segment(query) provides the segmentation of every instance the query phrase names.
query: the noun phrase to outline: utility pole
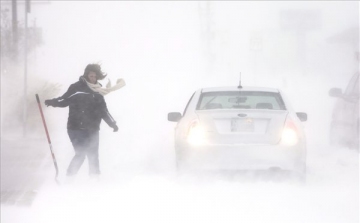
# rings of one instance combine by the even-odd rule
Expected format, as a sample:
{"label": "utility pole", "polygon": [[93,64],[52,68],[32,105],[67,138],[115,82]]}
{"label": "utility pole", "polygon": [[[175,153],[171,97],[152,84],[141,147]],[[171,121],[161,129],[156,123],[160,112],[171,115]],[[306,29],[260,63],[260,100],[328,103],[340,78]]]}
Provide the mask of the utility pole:
{"label": "utility pole", "polygon": [[205,2],[200,1],[198,4],[200,20],[201,36],[201,40],[205,43],[203,47],[204,47],[204,52],[207,59],[207,72],[208,74],[212,74],[214,65],[216,61],[216,56],[214,47],[215,41],[215,31],[213,15],[213,3],[210,1],[203,1]]}
{"label": "utility pole", "polygon": [[17,12],[17,0],[12,0],[12,42],[13,40],[12,47],[13,55],[12,55],[15,62],[17,62],[18,52],[18,29]]}
{"label": "utility pole", "polygon": [[296,35],[297,41],[297,54],[298,68],[301,72],[303,76],[307,74],[307,53],[306,49],[307,45],[306,40],[307,34],[312,31],[320,29],[322,24],[322,17],[321,13],[317,10],[291,9],[287,10],[280,11],[280,24],[282,29],[286,31],[292,31]]}
{"label": "utility pole", "polygon": [[23,121],[23,136],[25,137],[27,133],[27,68],[28,44],[28,13],[30,13],[30,0],[26,0],[25,5],[25,14],[24,21],[25,19],[24,30],[24,94],[23,98],[24,102]]}

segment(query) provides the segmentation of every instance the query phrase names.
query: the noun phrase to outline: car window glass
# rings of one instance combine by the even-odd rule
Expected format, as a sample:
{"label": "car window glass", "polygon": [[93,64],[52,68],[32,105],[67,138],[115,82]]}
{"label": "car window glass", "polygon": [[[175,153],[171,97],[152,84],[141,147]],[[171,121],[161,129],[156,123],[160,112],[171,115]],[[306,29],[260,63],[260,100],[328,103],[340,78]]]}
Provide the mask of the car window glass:
{"label": "car window glass", "polygon": [[192,99],[195,94],[195,91],[190,98],[187,104],[183,113],[183,117],[184,116],[190,103]]}
{"label": "car window glass", "polygon": [[222,109],[266,109],[281,110],[285,110],[285,106],[283,101],[279,93],[273,92],[260,92],[240,91],[242,92],[234,91],[228,91],[224,92],[206,92],[201,94],[200,99],[197,106],[197,110]]}
{"label": "car window glass", "polygon": [[349,96],[355,94],[357,90],[357,94],[358,92],[358,79],[359,75],[358,73],[354,75],[349,82],[348,86],[347,86],[345,91],[344,94]]}
{"label": "car window glass", "polygon": [[357,75],[357,79],[355,81],[355,85],[351,93],[351,96],[354,97],[359,97],[359,75]]}

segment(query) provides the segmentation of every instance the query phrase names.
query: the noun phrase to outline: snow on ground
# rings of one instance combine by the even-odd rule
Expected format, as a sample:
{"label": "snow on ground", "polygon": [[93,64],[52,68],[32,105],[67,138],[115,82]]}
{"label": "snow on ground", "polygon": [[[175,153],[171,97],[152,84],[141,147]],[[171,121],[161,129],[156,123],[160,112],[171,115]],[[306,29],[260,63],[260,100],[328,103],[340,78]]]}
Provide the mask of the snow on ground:
{"label": "snow on ground", "polygon": [[188,175],[176,176],[171,160],[166,164],[169,171],[148,171],[133,173],[124,170],[119,172],[115,171],[103,175],[100,181],[91,181],[85,174],[81,175],[73,182],[57,186],[51,177],[41,188],[37,197],[30,208],[25,208],[2,206],[1,223],[22,222],[39,223],[105,222],[285,222],[311,223],[316,222],[359,222],[359,207],[358,152],[344,148],[321,145],[314,145],[309,148],[308,171],[308,180],[305,186],[289,181],[237,180],[237,178],[213,176],[203,177]]}

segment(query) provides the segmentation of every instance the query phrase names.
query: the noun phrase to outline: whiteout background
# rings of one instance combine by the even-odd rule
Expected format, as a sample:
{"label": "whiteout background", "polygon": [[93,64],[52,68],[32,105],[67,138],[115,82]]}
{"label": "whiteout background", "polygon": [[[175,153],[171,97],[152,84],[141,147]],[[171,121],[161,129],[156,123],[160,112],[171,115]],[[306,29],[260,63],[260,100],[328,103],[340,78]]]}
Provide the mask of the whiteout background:
{"label": "whiteout background", "polygon": [[[87,162],[81,169],[78,183],[70,186],[57,187],[52,180],[53,172],[49,170],[49,182],[44,185],[31,208],[2,207],[2,222],[224,222],[359,222],[359,175],[358,152],[328,145],[328,132],[335,99],[328,96],[329,87],[339,87],[344,89],[351,76],[359,68],[354,56],[357,46],[344,43],[329,43],[327,39],[349,28],[359,28],[359,2],[178,2],[54,1],[49,4],[33,4],[30,20],[36,17],[37,25],[43,29],[44,45],[30,56],[29,89],[39,77],[63,85],[60,94],[64,93],[69,85],[77,80],[88,63],[101,62],[113,83],[119,78],[124,78],[128,86],[105,97],[109,110],[118,123],[119,132],[115,133],[104,122],[101,126],[100,162],[102,171],[102,181],[95,185],[87,183]],[[243,85],[281,88],[289,97],[295,110],[308,113],[309,119],[304,125],[308,139],[308,184],[303,188],[291,183],[257,182],[241,182],[217,179],[203,181],[195,178],[177,178],[174,169],[173,131],[176,124],[167,121],[167,113],[173,111],[182,112],[192,93],[200,87],[238,85],[240,71]],[[44,108],[60,170],[60,178],[64,177],[65,171],[73,153],[66,131],[68,109]],[[319,13],[321,27],[305,33],[305,52],[299,49],[299,37],[296,30],[285,30],[281,28],[280,15],[281,10],[312,10]],[[261,39],[262,47],[257,52],[252,44],[252,39]],[[41,131],[37,137],[47,143]],[[2,112],[7,112],[3,105]]]}

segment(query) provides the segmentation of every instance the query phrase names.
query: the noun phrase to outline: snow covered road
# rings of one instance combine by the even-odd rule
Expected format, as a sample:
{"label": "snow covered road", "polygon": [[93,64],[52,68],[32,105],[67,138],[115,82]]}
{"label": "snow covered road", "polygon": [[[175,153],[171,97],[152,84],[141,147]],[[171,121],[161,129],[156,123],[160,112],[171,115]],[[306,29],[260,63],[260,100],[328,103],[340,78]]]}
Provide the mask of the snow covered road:
{"label": "snow covered road", "polygon": [[[313,145],[309,148],[308,161],[308,180],[306,185],[300,185],[290,181],[281,182],[254,180],[245,181],[227,177],[202,177],[183,175],[178,177],[175,173],[170,152],[163,157],[162,162],[158,162],[158,167],[154,167],[157,160],[153,160],[153,168],[147,171],[119,171],[115,168],[112,172],[104,173],[100,182],[89,181],[85,174],[72,184],[56,185],[51,177],[39,189],[38,194],[30,207],[2,205],[1,223],[27,222],[31,223],[114,222],[285,222],[313,223],[318,222],[341,222],[354,223],[359,221],[359,173],[358,152],[344,148],[338,148],[322,145]],[[156,159],[154,155],[147,158]]]}

